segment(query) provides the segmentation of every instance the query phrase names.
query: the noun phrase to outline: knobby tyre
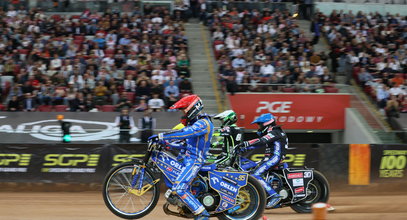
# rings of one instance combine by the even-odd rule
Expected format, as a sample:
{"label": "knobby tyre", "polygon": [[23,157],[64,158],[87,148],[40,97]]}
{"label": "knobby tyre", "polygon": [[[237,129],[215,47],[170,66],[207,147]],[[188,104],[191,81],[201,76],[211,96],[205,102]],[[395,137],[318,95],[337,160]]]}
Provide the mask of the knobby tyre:
{"label": "knobby tyre", "polygon": [[235,211],[231,213],[225,212],[221,214],[218,218],[222,220],[256,220],[262,217],[265,208],[266,202],[266,195],[264,190],[260,183],[253,177],[249,175],[248,184],[244,187],[240,188],[239,193],[237,199],[237,204],[240,204],[240,208]]}
{"label": "knobby tyre", "polygon": [[329,197],[330,189],[328,180],[327,180],[321,172],[314,170],[314,179],[309,184],[307,192],[308,192],[308,196],[303,200],[299,202],[292,205],[291,206],[292,209],[298,213],[311,213],[312,211],[312,204],[320,202],[325,203],[328,201]]}
{"label": "knobby tyre", "polygon": [[[146,192],[140,196],[131,193],[131,183],[133,180],[132,172],[135,167],[139,168],[140,165],[130,162],[120,164],[109,171],[105,178],[103,186],[103,198],[106,205],[112,213],[122,218],[129,219],[138,219],[143,217],[150,213],[155,207],[159,199],[160,190],[159,189],[159,183],[153,184],[152,182],[156,179],[150,169],[146,168],[143,180],[143,186],[150,184],[154,185]],[[139,173],[141,169],[137,169]]]}

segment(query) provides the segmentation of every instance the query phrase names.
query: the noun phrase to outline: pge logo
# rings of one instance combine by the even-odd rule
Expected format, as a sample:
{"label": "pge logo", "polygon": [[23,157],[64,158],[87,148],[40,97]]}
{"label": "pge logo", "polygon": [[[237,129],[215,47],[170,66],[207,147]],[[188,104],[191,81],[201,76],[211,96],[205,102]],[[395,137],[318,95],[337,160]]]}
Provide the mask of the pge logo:
{"label": "pge logo", "polygon": [[272,102],[264,101],[260,101],[259,104],[260,106],[256,109],[256,113],[259,113],[264,110],[268,110],[268,112],[275,113],[290,113],[291,104],[292,106],[293,102],[291,101],[276,101]]}
{"label": "pge logo", "polygon": [[30,164],[31,154],[0,154],[0,166],[27,166]]}

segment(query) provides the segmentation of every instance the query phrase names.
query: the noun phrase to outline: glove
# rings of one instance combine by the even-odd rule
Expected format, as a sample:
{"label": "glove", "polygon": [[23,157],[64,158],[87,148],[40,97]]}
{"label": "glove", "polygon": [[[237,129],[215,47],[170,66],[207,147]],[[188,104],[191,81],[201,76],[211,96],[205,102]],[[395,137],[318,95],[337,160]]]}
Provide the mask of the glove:
{"label": "glove", "polygon": [[241,143],[235,146],[235,150],[236,148],[238,153],[242,153],[246,152],[246,149],[244,148],[246,148],[244,143]]}
{"label": "glove", "polygon": [[149,141],[153,142],[158,143],[159,140],[158,135],[153,135],[149,137],[148,140]]}

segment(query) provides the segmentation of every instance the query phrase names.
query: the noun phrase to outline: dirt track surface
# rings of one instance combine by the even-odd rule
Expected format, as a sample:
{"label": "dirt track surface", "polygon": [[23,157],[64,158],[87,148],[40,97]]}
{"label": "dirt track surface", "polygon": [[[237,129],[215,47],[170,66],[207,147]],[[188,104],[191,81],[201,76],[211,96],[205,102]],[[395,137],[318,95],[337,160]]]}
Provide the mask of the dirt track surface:
{"label": "dirt track surface", "polygon": [[[120,219],[115,216],[105,207],[101,193],[95,192],[9,192],[0,192],[0,219],[9,220],[108,220]],[[330,203],[337,209],[332,213],[328,214],[328,220],[354,220],[358,219],[365,220],[403,220],[407,219],[407,194],[400,195],[368,196],[356,196],[349,193],[331,193]],[[277,219],[286,220],[312,220],[312,214],[297,214],[289,208],[283,208],[275,210],[266,210],[265,215],[271,220]],[[165,215],[162,210],[162,205],[165,201],[161,200],[153,212],[142,219],[153,220],[169,220],[182,219]]]}

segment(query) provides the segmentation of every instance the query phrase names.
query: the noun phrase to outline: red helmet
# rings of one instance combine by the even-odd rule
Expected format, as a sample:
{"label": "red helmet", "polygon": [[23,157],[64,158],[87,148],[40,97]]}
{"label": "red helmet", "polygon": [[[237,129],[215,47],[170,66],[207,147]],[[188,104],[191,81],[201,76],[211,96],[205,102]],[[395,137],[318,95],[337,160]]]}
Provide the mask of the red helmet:
{"label": "red helmet", "polygon": [[194,118],[201,112],[203,108],[203,104],[201,99],[196,95],[190,95],[181,99],[169,108],[172,109],[182,109],[185,114],[183,118],[187,120],[186,121],[181,123],[185,124],[189,121]]}

